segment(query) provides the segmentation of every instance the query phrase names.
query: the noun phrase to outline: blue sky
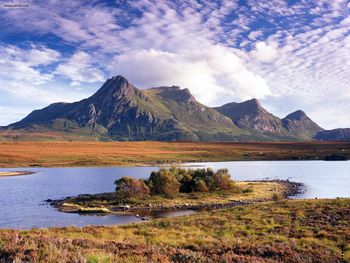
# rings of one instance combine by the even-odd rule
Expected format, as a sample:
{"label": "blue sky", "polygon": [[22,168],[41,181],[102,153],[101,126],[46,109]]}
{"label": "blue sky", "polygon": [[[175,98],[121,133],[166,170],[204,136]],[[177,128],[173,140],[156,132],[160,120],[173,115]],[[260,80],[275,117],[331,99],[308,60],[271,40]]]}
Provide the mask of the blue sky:
{"label": "blue sky", "polygon": [[[324,128],[350,127],[350,1],[342,0],[284,0],[181,1],[153,1],[149,0],[133,1],[62,1],[56,0],[7,2],[0,0],[0,125],[6,125],[22,118],[34,109],[41,108],[51,103],[61,101],[77,101],[90,95],[98,89],[106,79],[114,75],[122,75],[140,89],[164,85],[176,85],[190,89],[199,101],[211,107],[234,101],[238,102],[256,97],[269,110],[280,117],[302,108],[307,114]],[[23,8],[11,8],[7,4],[26,4]]]}

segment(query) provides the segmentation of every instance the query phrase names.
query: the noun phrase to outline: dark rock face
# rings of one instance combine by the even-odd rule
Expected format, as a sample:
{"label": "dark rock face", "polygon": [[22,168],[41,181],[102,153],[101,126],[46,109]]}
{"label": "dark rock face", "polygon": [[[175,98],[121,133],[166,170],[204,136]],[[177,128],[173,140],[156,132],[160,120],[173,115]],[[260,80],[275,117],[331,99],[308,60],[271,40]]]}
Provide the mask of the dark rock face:
{"label": "dark rock face", "polygon": [[350,128],[339,128],[341,129],[326,130],[318,132],[314,137],[314,139],[322,141],[349,141],[350,143]]}
{"label": "dark rock face", "polygon": [[310,119],[303,111],[299,110],[288,115],[284,118],[282,120],[284,126],[288,131],[297,136],[304,138],[312,138],[317,132],[322,131],[323,131],[323,129]]}
{"label": "dark rock face", "polygon": [[177,86],[152,88],[144,90],[137,89],[122,76],[115,76],[106,81],[98,91],[89,98],[73,103],[54,103],[40,110],[35,110],[22,120],[4,128],[4,130],[18,130],[28,132],[58,132],[83,136],[89,136],[101,140],[158,140],[175,141],[179,140],[198,141],[258,141],[281,140],[309,140],[317,132],[323,129],[310,120],[303,112],[299,111],[291,114],[282,120],[265,110],[255,98],[241,103],[229,103],[217,108],[210,108],[198,102],[188,89],[182,89]]}
{"label": "dark rock face", "polygon": [[241,103],[236,103],[234,102],[223,105],[224,106],[214,108],[214,109],[231,118],[236,125],[241,128],[246,128],[261,132],[278,133],[282,131],[282,126],[279,118],[278,118],[265,110],[256,99],[252,99]]}

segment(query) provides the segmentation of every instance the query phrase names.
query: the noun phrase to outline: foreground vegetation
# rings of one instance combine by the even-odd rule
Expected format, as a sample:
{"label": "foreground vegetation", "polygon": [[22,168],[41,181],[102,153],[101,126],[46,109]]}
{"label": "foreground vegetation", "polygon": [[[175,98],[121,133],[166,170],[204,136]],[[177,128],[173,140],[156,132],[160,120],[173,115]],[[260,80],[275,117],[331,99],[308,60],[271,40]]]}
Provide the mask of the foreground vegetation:
{"label": "foreground vegetation", "polygon": [[146,142],[0,142],[0,167],[55,167],[110,166],[156,164],[178,162],[223,161],[246,160],[312,160],[323,159],[333,156],[342,156],[350,160],[350,143],[334,142],[298,142],[250,143],[232,143],[228,142],[216,143],[174,142],[151,142]]}
{"label": "foreground vegetation", "polygon": [[350,262],[350,199],[336,199],[334,200],[286,200],[197,213],[189,216],[155,220],[150,222],[116,227],[108,226],[76,228],[70,227],[64,228],[20,231],[16,230],[0,230],[0,262],[104,262]]}

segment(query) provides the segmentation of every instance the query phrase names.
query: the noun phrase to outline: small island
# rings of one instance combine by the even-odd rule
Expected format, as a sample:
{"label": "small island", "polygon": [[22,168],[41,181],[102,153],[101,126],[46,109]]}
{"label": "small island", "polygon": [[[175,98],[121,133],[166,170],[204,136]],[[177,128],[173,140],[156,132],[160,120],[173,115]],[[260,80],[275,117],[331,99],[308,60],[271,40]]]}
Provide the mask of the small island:
{"label": "small island", "polygon": [[16,176],[20,176],[33,174],[36,172],[26,171],[0,171],[0,177]]}
{"label": "small island", "polygon": [[148,179],[137,179],[130,177],[123,177],[115,181],[116,188],[115,192],[96,194],[92,195],[88,194],[84,194],[74,197],[69,197],[62,200],[47,200],[54,206],[63,212],[78,213],[91,213],[142,214],[147,210],[208,210],[231,207],[242,205],[274,200],[280,200],[294,194],[296,194],[302,189],[302,184],[286,181],[260,181],[238,182],[233,181],[227,169],[220,169],[215,172],[210,168],[204,169],[187,169],[176,167],[172,167],[168,169],[163,168],[158,171],[153,171]]}

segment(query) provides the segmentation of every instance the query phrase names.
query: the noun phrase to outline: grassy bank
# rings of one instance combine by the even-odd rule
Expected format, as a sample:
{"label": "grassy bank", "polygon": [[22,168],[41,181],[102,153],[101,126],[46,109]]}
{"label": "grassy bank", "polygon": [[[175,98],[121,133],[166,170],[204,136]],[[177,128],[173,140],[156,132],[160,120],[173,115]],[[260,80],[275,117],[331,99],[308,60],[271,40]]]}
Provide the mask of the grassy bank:
{"label": "grassy bank", "polygon": [[33,262],[172,262],[216,262],[221,261],[232,262],[350,262],[350,199],[337,199],[335,200],[286,200],[197,213],[193,215],[175,218],[156,220],[146,223],[115,227],[105,227],[65,228],[23,231],[5,230],[0,230],[0,262],[24,261]]}
{"label": "grassy bank", "polygon": [[313,160],[324,159],[328,156],[341,155],[350,160],[350,143],[326,142],[303,142],[297,143],[293,142],[259,143],[215,143],[173,142],[0,142],[0,167],[72,167],[95,166],[110,166],[156,164],[175,162],[223,161],[244,160]]}
{"label": "grassy bank", "polygon": [[140,199],[132,198],[124,201],[116,200],[116,192],[91,195],[82,195],[75,197],[70,197],[54,204],[60,211],[69,212],[87,213],[97,212],[112,213],[114,212],[119,213],[122,211],[126,213],[132,213],[144,209],[206,209],[236,205],[240,203],[259,202],[281,198],[298,190],[293,183],[281,181],[277,182],[236,182],[235,185],[242,190],[240,193],[226,192],[221,191],[205,193],[196,192],[190,193],[179,193],[176,197],[170,198],[158,195]]}

